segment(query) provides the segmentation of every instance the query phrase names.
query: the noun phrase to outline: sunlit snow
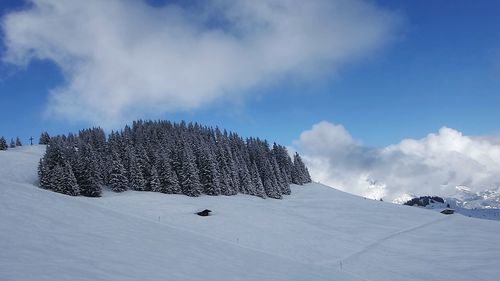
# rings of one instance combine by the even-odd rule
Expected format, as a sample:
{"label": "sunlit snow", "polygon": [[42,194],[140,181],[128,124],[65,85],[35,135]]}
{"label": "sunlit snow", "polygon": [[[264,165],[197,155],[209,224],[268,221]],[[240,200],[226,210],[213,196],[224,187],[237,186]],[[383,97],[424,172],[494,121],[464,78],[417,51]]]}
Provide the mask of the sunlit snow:
{"label": "sunlit snow", "polygon": [[[118,194],[107,191],[102,198],[71,197],[40,189],[34,185],[38,161],[44,150],[43,146],[26,146],[7,151],[0,151],[0,280],[121,280],[376,280],[496,280],[500,274],[500,222],[469,218],[458,214],[447,216],[432,211],[360,198],[317,183],[292,187],[292,194],[282,200],[266,199],[244,195],[193,198],[181,195],[170,195],[148,192],[127,192]],[[193,213],[205,209],[213,210],[212,217],[199,217]]]}

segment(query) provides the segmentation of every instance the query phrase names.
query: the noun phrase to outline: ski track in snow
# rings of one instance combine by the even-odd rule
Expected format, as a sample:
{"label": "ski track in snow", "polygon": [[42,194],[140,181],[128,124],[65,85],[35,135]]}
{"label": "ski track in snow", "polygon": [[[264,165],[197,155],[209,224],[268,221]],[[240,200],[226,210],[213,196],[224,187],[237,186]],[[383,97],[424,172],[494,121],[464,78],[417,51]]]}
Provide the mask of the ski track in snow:
{"label": "ski track in snow", "polygon": [[[387,236],[381,238],[366,246],[362,249],[353,253],[352,253],[345,257],[340,260],[337,260],[336,263],[341,263],[343,267],[348,264],[348,260],[349,261],[356,258],[385,242],[400,235],[404,234],[430,226],[441,222],[450,218],[447,215],[442,218],[436,219],[416,226],[401,230]],[[328,261],[319,264],[325,265],[330,263],[333,261]]]}

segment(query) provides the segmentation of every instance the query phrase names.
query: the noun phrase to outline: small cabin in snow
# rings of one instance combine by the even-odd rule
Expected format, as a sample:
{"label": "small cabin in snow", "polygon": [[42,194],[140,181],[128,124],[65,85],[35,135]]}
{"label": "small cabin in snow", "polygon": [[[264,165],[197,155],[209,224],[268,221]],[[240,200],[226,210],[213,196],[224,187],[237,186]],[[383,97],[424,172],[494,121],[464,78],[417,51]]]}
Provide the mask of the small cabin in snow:
{"label": "small cabin in snow", "polygon": [[455,210],[453,209],[447,208],[443,210],[442,209],[441,213],[447,215],[455,214],[454,213]]}
{"label": "small cabin in snow", "polygon": [[213,211],[206,209],[205,210],[198,212],[197,211],[197,215],[202,216],[208,216],[211,214],[209,213]]}

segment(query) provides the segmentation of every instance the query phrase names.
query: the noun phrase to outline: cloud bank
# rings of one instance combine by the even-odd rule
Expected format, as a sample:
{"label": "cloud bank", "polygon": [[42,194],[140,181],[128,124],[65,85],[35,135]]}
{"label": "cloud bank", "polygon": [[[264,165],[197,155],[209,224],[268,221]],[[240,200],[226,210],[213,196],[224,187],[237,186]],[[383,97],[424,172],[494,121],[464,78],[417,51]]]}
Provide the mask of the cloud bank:
{"label": "cloud bank", "polygon": [[500,144],[497,138],[463,136],[461,132],[444,126],[436,133],[432,133],[421,139],[404,139],[400,143],[381,148],[371,148],[364,146],[352,138],[348,131],[342,126],[323,121],[315,125],[309,130],[303,132],[294,144],[295,149],[301,151],[314,179],[346,191],[374,199],[383,198],[389,200],[400,199],[415,195],[434,195],[449,196],[455,194],[457,186],[466,186],[475,191],[500,186]]}
{"label": "cloud bank", "polygon": [[394,13],[380,8],[371,2],[358,0],[276,0],[242,1],[222,0],[188,1],[195,4],[188,6],[170,4],[160,7],[153,7],[140,0],[89,0],[83,1],[31,0],[26,9],[8,14],[2,20],[6,49],[3,61],[24,67],[35,59],[52,61],[60,67],[67,82],[51,91],[47,111],[50,116],[64,119],[90,121],[98,124],[115,122],[140,117],[147,112],[161,113],[196,109],[222,99],[237,99],[253,88],[290,75],[301,78],[318,76],[325,70],[335,70],[344,64],[363,57],[390,41],[400,24],[400,17]]}

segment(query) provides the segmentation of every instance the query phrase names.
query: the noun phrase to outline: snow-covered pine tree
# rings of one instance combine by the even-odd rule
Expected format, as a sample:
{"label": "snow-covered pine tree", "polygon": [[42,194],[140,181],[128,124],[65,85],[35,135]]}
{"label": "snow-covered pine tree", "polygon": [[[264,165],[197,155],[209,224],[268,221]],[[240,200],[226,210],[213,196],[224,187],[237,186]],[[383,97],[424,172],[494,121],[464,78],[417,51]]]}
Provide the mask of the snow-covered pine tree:
{"label": "snow-covered pine tree", "polygon": [[307,183],[308,181],[307,179],[308,177],[306,173],[307,173],[305,165],[302,160],[299,154],[297,152],[296,154],[296,158],[295,158],[298,164],[299,170],[300,168],[300,173],[302,180],[303,183]]}
{"label": "snow-covered pine tree", "polygon": [[64,172],[63,167],[61,167],[58,162],[52,169],[51,172],[50,185],[52,190],[55,192],[64,194],[64,182],[63,184],[64,176]]}
{"label": "snow-covered pine tree", "polygon": [[292,177],[292,182],[295,184],[303,185],[302,184],[311,182],[311,178],[308,171],[299,154],[295,153],[293,162],[294,166]]}
{"label": "snow-covered pine tree", "polygon": [[180,176],[182,169],[182,163],[183,145],[181,141],[176,140],[169,149],[169,163],[171,167],[172,170],[178,175],[178,179],[180,180]]}
{"label": "snow-covered pine tree", "polygon": [[[78,175],[77,180],[78,184],[80,187],[80,193],[82,196],[91,197],[100,197],[101,195],[101,189],[100,187],[95,180],[90,170],[86,168],[82,168],[84,169],[80,169]],[[87,166],[89,164],[83,164],[83,167]]]}
{"label": "snow-covered pine tree", "polygon": [[271,172],[272,168],[270,165],[265,165],[268,167],[264,173],[261,173],[262,177],[260,178],[264,179],[262,181],[267,198],[268,197],[276,199],[281,199],[282,197],[277,185],[277,182],[273,172]]}
{"label": "snow-covered pine tree", "polygon": [[253,195],[258,196],[262,198],[265,198],[265,192],[263,184],[256,165],[255,162],[252,163],[251,174],[253,185],[253,189],[250,190],[250,194]]}
{"label": "snow-covered pine tree", "polygon": [[252,181],[251,175],[246,163],[242,160],[238,162],[238,170],[240,181],[240,192],[246,194],[251,194],[252,191],[256,189]]}
{"label": "snow-covered pine tree", "polygon": [[229,156],[229,160],[228,162],[231,179],[232,187],[232,193],[229,195],[234,195],[240,192],[241,192],[240,180],[238,172],[238,167],[237,163],[232,155],[229,150],[228,154]]}
{"label": "snow-covered pine tree", "polygon": [[172,169],[165,151],[162,155],[158,160],[159,163],[157,164],[158,168],[158,172],[161,185],[161,188],[160,192],[170,194],[178,194],[182,193],[178,180],[177,175]]}
{"label": "snow-covered pine tree", "polygon": [[202,187],[199,179],[198,170],[196,166],[195,159],[192,151],[188,145],[184,145],[183,150],[182,159],[182,168],[180,174],[179,173],[180,179],[180,184],[183,194],[194,197],[201,195]]}
{"label": "snow-covered pine tree", "polygon": [[284,184],[282,192],[283,194],[290,195],[291,193],[290,185],[290,181],[288,181],[287,173],[283,170],[282,173],[282,177],[284,181]]}
{"label": "snow-covered pine tree", "polygon": [[62,180],[64,172],[63,167],[65,163],[65,159],[62,140],[54,139],[53,143],[47,147],[46,152],[40,164],[39,170],[40,174],[40,185],[42,188],[49,189],[62,193]]}
{"label": "snow-covered pine tree", "polygon": [[10,144],[9,148],[10,147],[11,148],[15,148],[16,147],[14,139],[11,139]]}
{"label": "snow-covered pine tree", "polygon": [[113,151],[116,151],[120,157],[122,165],[124,166],[127,176],[128,178],[128,172],[130,168],[130,161],[129,156],[130,152],[132,149],[132,144],[130,138],[130,136],[124,131],[123,131],[119,133],[115,132],[114,136],[107,141],[111,144],[109,149]]}
{"label": "snow-covered pine tree", "polygon": [[230,142],[229,135],[226,130],[224,130],[223,139],[221,143],[225,151],[227,162],[230,179],[231,187],[230,191],[232,191],[230,195],[234,195],[241,191],[240,180],[238,172],[237,158],[235,154],[234,155],[232,150]]}
{"label": "snow-covered pine tree", "polygon": [[272,190],[273,195],[270,195],[268,194],[269,197],[277,199],[282,199],[282,193],[280,184],[274,169],[272,163],[270,163],[270,171],[271,171],[270,175]]}
{"label": "snow-covered pine tree", "polygon": [[129,183],[128,178],[127,178],[125,169],[122,164],[119,156],[117,152],[114,152],[113,154],[110,175],[109,184],[112,190],[116,192],[122,192],[127,190],[129,185]]}
{"label": "snow-covered pine tree", "polygon": [[271,161],[271,154],[269,150],[269,146],[267,142],[258,140],[257,138],[254,142],[255,148],[255,153],[254,157],[257,165],[262,182],[267,197],[278,199],[282,198],[281,194],[274,171]]}
{"label": "snow-covered pine tree", "polygon": [[[103,159],[102,158],[103,164],[103,169],[102,173],[103,177],[103,185],[106,186],[110,186],[111,175],[111,171],[113,166],[113,155],[117,152],[107,152],[109,151],[105,152]],[[121,159],[120,162],[121,164]]]}
{"label": "snow-covered pine tree", "polygon": [[[267,142],[259,139],[250,138],[245,141],[235,133],[222,132],[216,128],[204,127],[195,123],[172,123],[168,121],[144,121],[140,120],[133,123],[132,127],[126,126],[121,132],[111,132],[108,141],[102,129],[96,128],[82,130],[76,135],[49,137],[47,133],[42,133],[41,140],[49,144],[40,169],[40,185],[44,188],[50,188],[48,176],[58,164],[64,171],[65,163],[69,163],[80,187],[82,195],[89,196],[89,185],[99,192],[102,184],[115,185],[112,174],[121,169],[114,164],[113,158],[120,160],[131,188],[139,190],[151,189],[165,193],[182,193],[193,197],[202,193],[214,195],[220,194],[231,195],[238,193],[246,193],[263,197],[281,198],[282,194],[289,194],[289,182],[302,183],[310,181],[310,177],[306,167],[300,158],[295,157],[293,162],[285,147],[275,144],[270,150]],[[154,167],[157,171],[160,188],[156,186]]]}
{"label": "snow-covered pine tree", "polygon": [[150,175],[150,182],[149,184],[151,191],[156,192],[161,192],[161,185],[156,167],[153,165],[151,169]]}
{"label": "snow-covered pine tree", "polygon": [[294,164],[292,171],[292,183],[294,184],[301,185],[303,184],[300,169],[296,166]]}
{"label": "snow-covered pine tree", "polygon": [[65,158],[63,152],[62,142],[55,138],[51,145],[47,146],[46,152],[44,156],[40,161],[38,169],[39,177],[39,181],[40,187],[62,193],[61,181],[62,181],[64,171],[63,170],[62,166],[65,162]]}
{"label": "snow-covered pine tree", "polygon": [[279,188],[281,194],[285,194],[288,195],[291,193],[290,189],[289,184],[287,181],[285,174],[280,168],[275,158],[273,157],[271,158],[272,163],[271,163],[273,168],[274,174],[276,178],[278,188]]}
{"label": "snow-covered pine tree", "polygon": [[7,150],[8,148],[6,140],[2,135],[0,138],[0,151],[3,150]]}
{"label": "snow-covered pine tree", "polygon": [[16,137],[16,141],[15,145],[18,146],[22,146],[22,143],[19,137]]}
{"label": "snow-covered pine tree", "polygon": [[61,193],[66,194],[72,196],[78,196],[80,193],[80,189],[69,162],[66,162],[64,167],[62,169],[62,179],[60,180],[61,186]]}
{"label": "snow-covered pine tree", "polygon": [[234,195],[240,192],[240,181],[238,173],[238,168],[235,155],[232,152],[229,135],[225,129],[223,133],[217,131],[219,142],[218,140],[218,144],[220,148],[221,154],[225,160],[223,162],[224,166],[223,168],[226,179],[227,187],[227,191],[225,195]]}
{"label": "snow-covered pine tree", "polygon": [[[233,182],[232,175],[230,168],[229,160],[223,145],[222,146],[222,141],[218,141],[219,146],[217,148],[217,154],[216,158],[218,163],[218,167],[219,179],[221,194],[227,196],[235,194],[234,186]],[[218,137],[222,139],[222,134]]]}
{"label": "snow-covered pine tree", "polygon": [[48,145],[50,141],[50,136],[47,132],[43,132],[41,135],[39,140],[39,144],[44,145]]}
{"label": "snow-covered pine tree", "polygon": [[105,170],[104,166],[103,161],[100,154],[100,148],[96,149],[90,144],[87,143],[84,147],[84,153],[86,158],[88,159],[89,169],[95,182],[99,185],[103,185],[104,183],[104,170]]}
{"label": "snow-covered pine tree", "polygon": [[291,175],[293,168],[293,163],[285,147],[274,143],[273,146],[272,153],[276,159],[279,166],[281,170],[285,173],[286,177],[286,181],[289,183],[293,180]]}
{"label": "snow-covered pine tree", "polygon": [[304,169],[304,175],[305,183],[311,183],[312,181],[309,171],[307,167],[307,166],[304,165],[303,171]]}
{"label": "snow-covered pine tree", "polygon": [[231,195],[231,194],[230,187],[231,189],[230,176],[229,178],[226,166],[223,163],[219,162],[218,166],[219,180],[220,194],[223,195]]}
{"label": "snow-covered pine tree", "polygon": [[144,190],[150,191],[152,189],[151,188],[149,184],[151,181],[151,170],[152,172],[150,160],[144,147],[142,139],[139,139],[140,143],[136,144],[135,149],[135,154],[137,162],[138,167],[139,167],[145,182]]}
{"label": "snow-covered pine tree", "polygon": [[101,190],[94,177],[90,169],[90,160],[82,156],[81,155],[77,161],[77,166],[73,167],[73,171],[78,184],[80,188],[80,195],[88,197],[100,197],[101,193]]}
{"label": "snow-covered pine tree", "polygon": [[38,167],[39,185],[41,188],[46,189],[52,190],[53,189],[51,180],[52,176],[50,171],[45,163],[44,158],[40,159]]}
{"label": "snow-covered pine tree", "polygon": [[[82,142],[79,144],[77,158],[78,159],[74,160],[76,165],[73,167],[73,171],[78,184],[80,188],[80,195],[88,197],[101,197],[101,188],[99,184],[99,180],[98,173],[94,170],[97,168],[95,164],[95,157],[91,154],[93,154],[93,150],[91,149],[90,144],[86,144]],[[51,144],[49,147],[53,145]]]}
{"label": "snow-covered pine tree", "polygon": [[102,128],[93,128],[90,133],[93,152],[93,164],[95,168],[97,179],[98,185],[104,185],[108,180],[108,173],[109,169],[107,169],[106,162],[106,150],[107,152],[106,136]]}
{"label": "snow-covered pine tree", "polygon": [[202,147],[200,150],[199,163],[198,168],[199,166],[200,181],[203,188],[203,193],[210,195],[219,195],[221,194],[219,178],[219,174],[217,169],[217,165],[215,161],[215,157],[212,154],[207,147]]}
{"label": "snow-covered pine tree", "polygon": [[146,182],[142,173],[142,167],[141,167],[139,162],[136,157],[135,152],[131,151],[130,156],[129,154],[130,163],[129,178],[130,188],[133,190],[140,191],[144,191],[146,187]]}

